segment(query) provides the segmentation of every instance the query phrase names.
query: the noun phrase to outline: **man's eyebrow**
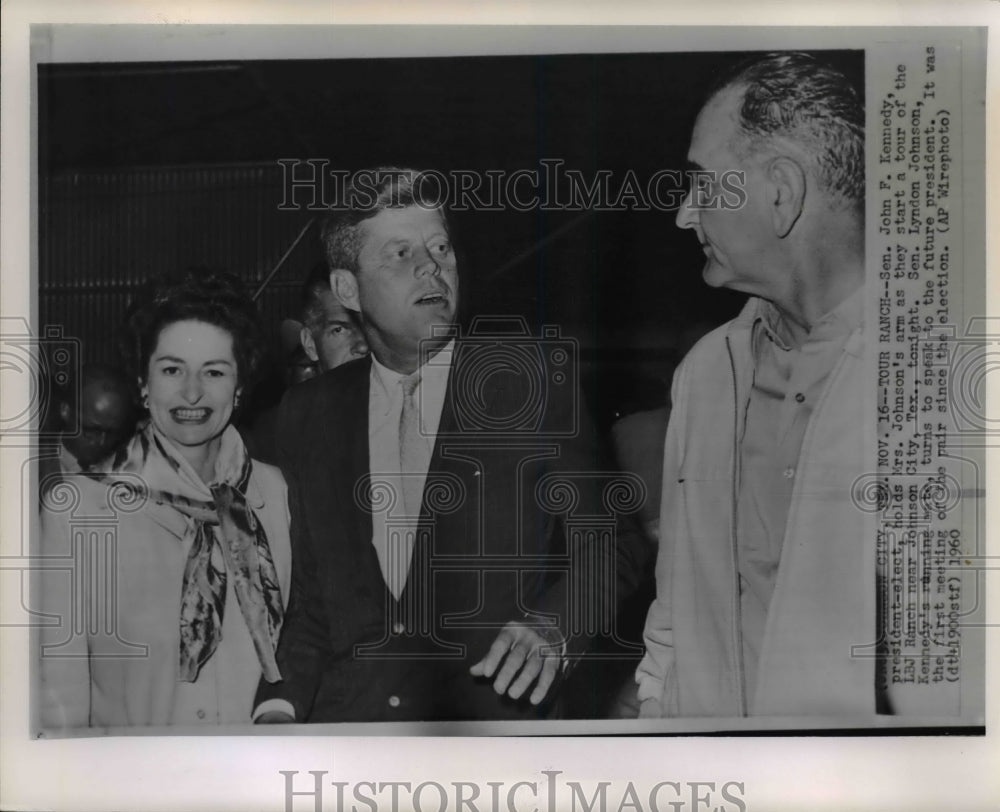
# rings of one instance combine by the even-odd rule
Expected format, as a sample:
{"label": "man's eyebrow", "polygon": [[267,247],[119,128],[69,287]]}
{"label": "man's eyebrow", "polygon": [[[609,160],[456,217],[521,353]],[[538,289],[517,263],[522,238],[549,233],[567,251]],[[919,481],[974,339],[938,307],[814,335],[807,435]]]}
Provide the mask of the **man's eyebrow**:
{"label": "man's eyebrow", "polygon": [[691,172],[703,172],[707,171],[705,168],[696,162],[689,159],[685,160],[685,170]]}
{"label": "man's eyebrow", "polygon": [[409,240],[401,237],[395,237],[387,240],[381,245],[380,250],[383,251],[397,247],[395,246],[409,245]]}
{"label": "man's eyebrow", "polygon": [[[154,363],[165,362],[169,362],[183,365],[187,365],[188,362],[184,359],[174,356],[164,355],[162,356],[156,356],[153,360]],[[232,362],[226,359],[221,358],[208,360],[202,363],[202,366],[221,364],[232,366]]]}

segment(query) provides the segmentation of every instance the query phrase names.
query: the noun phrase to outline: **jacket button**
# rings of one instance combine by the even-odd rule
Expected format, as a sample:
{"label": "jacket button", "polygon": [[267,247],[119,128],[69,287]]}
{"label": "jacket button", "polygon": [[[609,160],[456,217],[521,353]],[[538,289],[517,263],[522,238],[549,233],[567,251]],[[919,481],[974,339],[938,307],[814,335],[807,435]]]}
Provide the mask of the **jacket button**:
{"label": "jacket button", "polygon": [[792,467],[788,467],[782,472],[784,477],[787,479],[792,479],[795,475],[795,469]]}
{"label": "jacket button", "polygon": [[197,717],[202,720],[206,718],[206,713],[203,709],[199,709],[196,713]]}
{"label": "jacket button", "polygon": [[401,703],[401,701],[399,697],[395,695],[391,695],[388,700],[389,705],[394,708],[398,708]]}
{"label": "jacket button", "polygon": [[798,393],[795,395],[795,399],[797,403],[803,403],[805,400],[805,395],[802,393]]}

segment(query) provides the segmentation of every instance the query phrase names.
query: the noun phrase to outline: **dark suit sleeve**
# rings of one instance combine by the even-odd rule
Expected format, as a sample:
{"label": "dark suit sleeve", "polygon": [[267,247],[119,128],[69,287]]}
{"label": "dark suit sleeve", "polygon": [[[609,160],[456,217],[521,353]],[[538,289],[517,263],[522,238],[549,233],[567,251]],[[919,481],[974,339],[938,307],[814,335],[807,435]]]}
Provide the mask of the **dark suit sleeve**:
{"label": "dark suit sleeve", "polygon": [[[598,533],[586,535],[569,546],[571,561],[569,573],[557,579],[547,591],[540,608],[561,618],[561,630],[569,655],[579,655],[593,645],[596,633],[605,634],[606,630],[596,629],[593,619],[616,615],[622,604],[639,590],[644,581],[651,578],[656,549],[638,527],[633,513],[615,512],[615,538],[609,545]],[[574,515],[606,516],[609,504],[615,500],[604,498],[609,489],[628,492],[630,479],[616,470],[605,443],[600,438],[586,408],[581,393],[577,391],[577,432],[560,443],[560,457],[549,466],[553,475],[566,477],[580,497]],[[565,520],[560,518],[553,522],[552,532],[566,534]],[[557,401],[551,406],[565,410],[571,410],[575,404]],[[567,414],[553,417],[566,422],[572,418]],[[585,621],[583,615],[590,615],[592,622]],[[637,510],[640,505],[636,502],[631,511]]]}
{"label": "dark suit sleeve", "polygon": [[330,646],[328,622],[318,576],[314,546],[304,522],[299,477],[303,475],[298,438],[306,418],[302,392],[292,388],[282,401],[278,418],[277,442],[279,453],[279,463],[288,484],[289,506],[291,517],[292,581],[289,605],[283,624],[276,656],[282,680],[272,684],[261,679],[254,707],[267,700],[283,699],[291,703],[295,710],[296,722],[308,721]]}

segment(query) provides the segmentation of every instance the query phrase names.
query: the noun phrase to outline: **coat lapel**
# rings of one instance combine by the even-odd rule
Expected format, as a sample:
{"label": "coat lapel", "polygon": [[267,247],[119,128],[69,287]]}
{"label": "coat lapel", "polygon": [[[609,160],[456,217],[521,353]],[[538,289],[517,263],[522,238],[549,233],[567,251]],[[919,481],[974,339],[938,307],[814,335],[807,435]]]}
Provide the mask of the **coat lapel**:
{"label": "coat lapel", "polygon": [[[475,371],[475,364],[467,364],[469,347],[459,342],[456,346],[448,381],[437,435],[428,471],[428,486],[433,482],[435,476],[460,479],[465,491],[464,502],[457,511],[433,515],[428,506],[426,485],[421,515],[424,522],[433,521],[435,530],[434,551],[450,555],[466,555],[479,544],[479,515],[481,508],[481,496],[480,489],[488,478],[483,466],[493,457],[489,454],[477,453],[477,448],[491,444],[490,430],[477,427],[482,422],[473,415],[463,415],[464,424],[458,412],[461,405],[455,392],[469,391],[468,382],[462,376],[469,371]],[[484,390],[478,393],[484,414],[488,418],[494,414],[495,405],[503,390],[494,376],[485,380]],[[442,483],[446,490],[450,487]]]}
{"label": "coat lapel", "polygon": [[337,390],[327,389],[328,397],[324,399],[326,407],[318,417],[324,427],[321,462],[332,485],[331,503],[335,506],[335,513],[342,518],[342,526],[350,536],[350,546],[360,545],[371,546],[372,524],[370,512],[364,509],[360,499],[368,486],[369,472],[368,425],[369,421],[368,408],[371,361],[367,359],[358,362],[346,381],[340,375],[330,381]]}
{"label": "coat lapel", "polygon": [[[436,464],[440,463],[441,437],[467,443],[482,438],[490,433],[488,429],[477,429],[475,415],[463,415],[471,424],[464,433],[459,433],[462,425],[457,415],[456,391],[470,391],[470,384],[464,378],[467,372],[476,370],[476,364],[469,365],[466,361],[469,352],[472,348],[461,342],[456,342],[451,369],[448,379],[437,439],[432,458],[430,470],[436,470]],[[483,383],[484,391],[476,393],[483,405],[484,417],[493,417],[498,398],[504,391],[503,383],[497,384],[498,377],[502,381],[502,376],[488,376]]]}

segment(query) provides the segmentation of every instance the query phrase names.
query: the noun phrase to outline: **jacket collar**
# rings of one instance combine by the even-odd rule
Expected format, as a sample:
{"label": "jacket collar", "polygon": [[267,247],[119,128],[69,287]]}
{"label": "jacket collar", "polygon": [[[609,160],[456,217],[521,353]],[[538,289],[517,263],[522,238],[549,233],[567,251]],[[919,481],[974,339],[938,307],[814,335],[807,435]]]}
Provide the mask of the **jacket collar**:
{"label": "jacket collar", "polygon": [[767,318],[769,308],[774,308],[770,303],[757,297],[751,297],[736,318],[732,319],[727,326],[725,338],[732,365],[737,394],[737,401],[741,402],[748,396],[753,374],[752,333],[754,323],[760,318]]}
{"label": "jacket collar", "polygon": [[255,469],[252,468],[245,495],[248,506],[255,511],[259,510],[264,507],[264,495]]}
{"label": "jacket collar", "polygon": [[[321,433],[317,443],[315,471],[326,471],[331,483],[332,507],[341,518],[345,527],[352,527],[358,538],[370,547],[372,530],[370,512],[361,509],[359,494],[366,490],[369,473],[369,417],[368,408],[372,361],[370,355],[342,365],[322,376],[323,389],[315,393],[306,411],[304,423],[307,427],[319,426]],[[365,483],[359,483],[358,478],[365,478]]]}

